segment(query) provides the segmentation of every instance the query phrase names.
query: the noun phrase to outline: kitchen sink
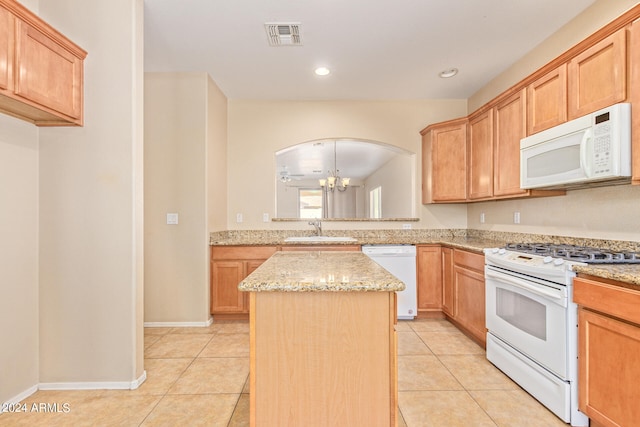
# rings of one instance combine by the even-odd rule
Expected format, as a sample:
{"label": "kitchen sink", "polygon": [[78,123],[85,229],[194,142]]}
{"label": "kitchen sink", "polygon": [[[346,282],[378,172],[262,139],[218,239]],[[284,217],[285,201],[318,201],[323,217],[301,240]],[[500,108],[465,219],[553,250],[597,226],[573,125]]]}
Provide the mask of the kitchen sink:
{"label": "kitchen sink", "polygon": [[291,237],[285,238],[285,242],[305,242],[310,243],[333,242],[354,242],[358,240],[352,237],[342,236],[300,236],[298,237]]}

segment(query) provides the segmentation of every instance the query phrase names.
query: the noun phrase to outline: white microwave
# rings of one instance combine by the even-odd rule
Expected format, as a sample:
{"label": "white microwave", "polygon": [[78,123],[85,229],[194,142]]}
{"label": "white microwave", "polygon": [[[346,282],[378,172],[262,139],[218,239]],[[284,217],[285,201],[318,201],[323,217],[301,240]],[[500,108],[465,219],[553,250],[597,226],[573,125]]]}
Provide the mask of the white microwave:
{"label": "white microwave", "polygon": [[631,173],[631,107],[629,103],[620,103],[527,137],[520,141],[520,155],[521,189],[544,188],[578,188],[597,185],[605,185],[629,182]]}

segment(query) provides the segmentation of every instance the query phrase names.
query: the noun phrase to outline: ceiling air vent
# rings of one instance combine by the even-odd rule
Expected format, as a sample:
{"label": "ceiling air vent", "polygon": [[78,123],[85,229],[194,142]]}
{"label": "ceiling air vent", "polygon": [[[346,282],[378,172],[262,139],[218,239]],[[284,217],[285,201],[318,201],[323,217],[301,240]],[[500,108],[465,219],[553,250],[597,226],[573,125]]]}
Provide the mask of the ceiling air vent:
{"label": "ceiling air vent", "polygon": [[265,23],[265,28],[267,32],[270,46],[291,46],[302,45],[300,30],[300,23]]}

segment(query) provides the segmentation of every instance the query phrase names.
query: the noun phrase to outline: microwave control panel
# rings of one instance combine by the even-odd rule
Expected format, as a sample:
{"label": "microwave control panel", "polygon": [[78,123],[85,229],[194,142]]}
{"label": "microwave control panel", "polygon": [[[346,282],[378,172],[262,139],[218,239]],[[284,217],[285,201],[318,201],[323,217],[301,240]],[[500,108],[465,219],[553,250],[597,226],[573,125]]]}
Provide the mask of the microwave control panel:
{"label": "microwave control panel", "polygon": [[612,155],[611,150],[612,126],[610,120],[610,113],[607,112],[594,117],[593,135],[593,149],[592,153],[593,169],[594,176],[603,175],[609,175],[612,171]]}

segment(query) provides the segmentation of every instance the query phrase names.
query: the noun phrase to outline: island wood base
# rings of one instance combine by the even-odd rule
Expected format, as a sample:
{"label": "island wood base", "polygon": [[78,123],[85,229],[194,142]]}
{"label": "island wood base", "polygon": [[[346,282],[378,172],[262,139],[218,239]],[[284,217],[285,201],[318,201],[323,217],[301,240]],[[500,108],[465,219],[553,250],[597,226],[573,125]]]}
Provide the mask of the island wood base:
{"label": "island wood base", "polygon": [[251,426],[397,426],[397,342],[395,329],[396,309],[395,292],[250,292],[250,414]]}

